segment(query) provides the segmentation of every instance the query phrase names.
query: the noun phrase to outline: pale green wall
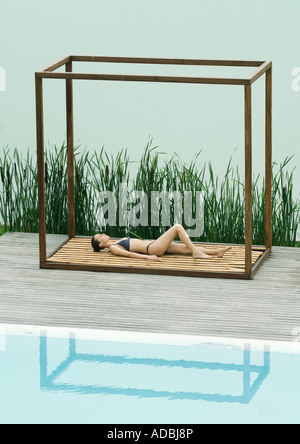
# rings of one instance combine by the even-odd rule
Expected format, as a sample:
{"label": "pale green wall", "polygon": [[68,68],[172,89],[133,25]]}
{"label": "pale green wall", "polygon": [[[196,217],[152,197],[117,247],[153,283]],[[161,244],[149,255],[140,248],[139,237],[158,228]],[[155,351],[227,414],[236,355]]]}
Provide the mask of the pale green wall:
{"label": "pale green wall", "polygon": [[[71,0],[53,0],[49,2],[30,0],[1,1],[0,16],[0,65],[6,72],[6,92],[0,92],[0,148],[7,145],[25,150],[29,147],[35,151],[34,72],[66,54],[191,58],[271,60],[274,65],[273,123],[274,159],[280,161],[286,156],[295,153],[293,166],[298,165],[297,171],[299,176],[300,161],[299,118],[300,92],[292,90],[292,70],[300,65],[299,51],[300,31],[299,25],[300,11],[300,0],[253,0],[249,2],[238,0],[153,0],[149,1],[133,0]],[[94,149],[104,145],[114,153],[120,148],[127,146],[133,160],[138,160],[150,134],[163,151],[177,152],[188,161],[196,151],[203,149],[202,160],[211,160],[217,172],[222,173],[235,147],[234,163],[243,166],[243,88],[226,86],[131,84],[81,81],[75,84],[75,137],[82,145]],[[64,82],[48,80],[45,85],[46,144],[61,143],[65,136]],[[105,72],[131,72],[192,75],[242,75],[251,70],[225,68],[220,70],[204,68],[145,67],[93,65],[82,66],[78,63],[76,70],[101,70]],[[253,138],[254,171],[262,172],[264,141],[264,79],[260,79],[253,88],[254,134]],[[300,195],[300,179],[296,179],[296,191]]]}

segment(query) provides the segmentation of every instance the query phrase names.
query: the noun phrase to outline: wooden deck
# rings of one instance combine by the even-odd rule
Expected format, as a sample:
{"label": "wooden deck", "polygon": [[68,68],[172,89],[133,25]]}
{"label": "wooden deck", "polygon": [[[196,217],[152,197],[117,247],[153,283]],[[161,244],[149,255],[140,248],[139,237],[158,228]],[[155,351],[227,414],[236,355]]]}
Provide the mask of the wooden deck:
{"label": "wooden deck", "polygon": [[[38,234],[6,233],[0,240],[0,323],[8,323],[37,325],[160,333],[286,341],[294,341],[296,329],[300,329],[300,248],[273,247],[273,252],[251,280],[233,280],[179,276],[114,273],[40,269],[38,257]],[[56,235],[47,235],[47,251],[49,255],[67,237]]]}

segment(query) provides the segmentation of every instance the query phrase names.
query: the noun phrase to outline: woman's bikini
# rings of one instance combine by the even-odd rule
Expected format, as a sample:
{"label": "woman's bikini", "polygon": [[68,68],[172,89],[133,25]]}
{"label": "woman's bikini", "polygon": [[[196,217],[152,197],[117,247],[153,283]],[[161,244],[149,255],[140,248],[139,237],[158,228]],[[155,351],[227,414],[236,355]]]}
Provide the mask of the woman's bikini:
{"label": "woman's bikini", "polygon": [[[127,236],[126,239],[124,239],[118,242],[117,245],[119,245],[128,251],[130,251],[130,241],[131,237],[129,236]],[[151,244],[155,242],[156,241],[152,241],[147,245],[146,254],[149,255],[148,249]]]}

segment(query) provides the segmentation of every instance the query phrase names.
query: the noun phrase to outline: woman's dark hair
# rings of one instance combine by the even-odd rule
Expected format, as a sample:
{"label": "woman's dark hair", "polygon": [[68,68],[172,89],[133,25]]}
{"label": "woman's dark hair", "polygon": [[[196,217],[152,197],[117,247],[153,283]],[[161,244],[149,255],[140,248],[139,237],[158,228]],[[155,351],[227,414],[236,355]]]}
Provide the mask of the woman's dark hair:
{"label": "woman's dark hair", "polygon": [[94,252],[98,252],[104,248],[105,247],[100,247],[99,242],[99,241],[95,239],[95,237],[94,235],[91,241],[91,244],[94,249]]}

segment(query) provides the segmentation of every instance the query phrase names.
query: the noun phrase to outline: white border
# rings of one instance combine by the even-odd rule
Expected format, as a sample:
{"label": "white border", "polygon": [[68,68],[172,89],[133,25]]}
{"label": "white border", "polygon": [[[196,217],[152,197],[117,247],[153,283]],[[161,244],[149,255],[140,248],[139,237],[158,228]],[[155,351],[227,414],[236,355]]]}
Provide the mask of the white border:
{"label": "white border", "polygon": [[0,324],[0,335],[3,336],[1,342],[5,344],[5,335],[43,336],[61,338],[76,337],[76,339],[112,342],[138,343],[183,346],[203,347],[214,348],[244,348],[246,344],[253,350],[263,351],[267,346],[270,352],[291,353],[300,353],[300,342],[296,341],[274,341],[218,337],[189,335],[166,334],[111,330],[90,329],[46,326],[39,326],[16,324]]}

